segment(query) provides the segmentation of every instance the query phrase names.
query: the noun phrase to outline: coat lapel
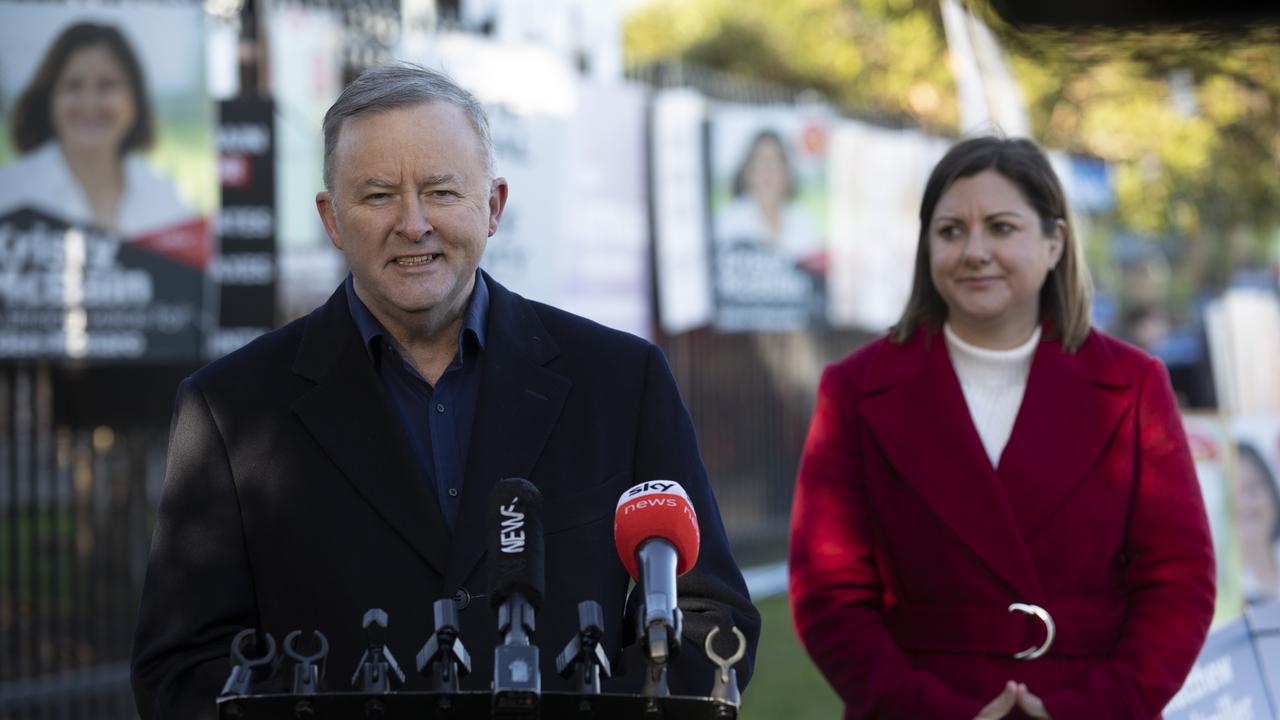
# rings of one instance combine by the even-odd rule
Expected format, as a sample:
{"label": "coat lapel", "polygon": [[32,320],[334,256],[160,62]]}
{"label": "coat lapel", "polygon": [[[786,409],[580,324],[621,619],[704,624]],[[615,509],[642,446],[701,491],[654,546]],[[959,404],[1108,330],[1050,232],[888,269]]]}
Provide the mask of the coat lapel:
{"label": "coat lapel", "polygon": [[437,572],[445,574],[449,538],[442,521],[440,509],[429,489],[417,477],[402,430],[398,425],[348,310],[342,286],[329,301],[309,318],[293,371],[315,382],[316,386],[296,400],[292,408],[320,446],[361,496]]}
{"label": "coat lapel", "polygon": [[999,478],[1020,526],[1021,535],[1029,540],[1044,526],[1095,464],[1131,404],[1131,394],[1117,391],[1127,386],[1127,381],[1103,344],[1091,335],[1074,354],[1066,354],[1058,340],[1045,340],[1040,343],[1033,359],[1023,400],[1013,429],[998,469]]}
{"label": "coat lapel", "polygon": [[861,408],[873,435],[901,480],[911,486],[942,522],[1010,587],[1016,596],[1031,602],[1042,601],[1042,590],[1016,519],[977,434],[941,335],[919,332],[905,345],[884,344],[868,371]]}
{"label": "coat lapel", "polygon": [[544,366],[559,354],[559,348],[547,332],[529,302],[507,290],[485,275],[490,292],[488,340],[483,356],[483,371],[467,462],[460,509],[445,575],[446,588],[461,587],[478,565],[488,544],[488,494],[498,480],[514,476],[528,479],[558,417],[571,385],[570,379]]}

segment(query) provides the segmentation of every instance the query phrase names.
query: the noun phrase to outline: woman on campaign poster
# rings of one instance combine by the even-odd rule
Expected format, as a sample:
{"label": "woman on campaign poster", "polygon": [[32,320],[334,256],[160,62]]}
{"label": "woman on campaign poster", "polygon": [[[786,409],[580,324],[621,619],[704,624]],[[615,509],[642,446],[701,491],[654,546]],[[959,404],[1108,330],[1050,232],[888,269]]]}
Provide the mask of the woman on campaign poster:
{"label": "woman on campaign poster", "polygon": [[825,119],[795,109],[763,109],[752,107],[730,107],[719,110],[711,121],[712,243],[713,286],[716,303],[714,323],[717,329],[731,331],[768,330],[792,330],[826,323],[825,275],[827,258],[825,247]]}
{"label": "woman on campaign poster", "polygon": [[0,207],[5,211],[29,206],[75,226],[94,227],[132,240],[174,231],[182,233],[186,242],[199,244],[206,239],[204,223],[179,195],[173,182],[153,169],[144,156],[155,142],[155,122],[143,71],[135,51],[118,28],[108,24],[77,22],[62,31],[47,50],[32,80],[18,98],[10,119],[11,142],[21,157],[0,171]]}
{"label": "woman on campaign poster", "polygon": [[207,310],[205,274],[213,249],[210,221],[218,191],[213,136],[213,110],[205,92],[202,13],[198,7],[150,6],[83,8],[0,1],[0,94],[4,131],[0,136],[0,270],[7,279],[0,291],[0,357],[56,357],[151,360],[195,358]]}

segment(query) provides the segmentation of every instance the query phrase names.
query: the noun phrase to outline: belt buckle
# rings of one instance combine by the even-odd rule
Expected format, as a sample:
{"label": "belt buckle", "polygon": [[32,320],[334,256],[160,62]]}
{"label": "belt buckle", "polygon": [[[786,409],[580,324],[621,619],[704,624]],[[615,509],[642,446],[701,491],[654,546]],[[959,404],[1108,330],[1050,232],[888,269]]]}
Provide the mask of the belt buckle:
{"label": "belt buckle", "polygon": [[1040,646],[1032,646],[1013,655],[1014,659],[1025,660],[1034,660],[1047,653],[1055,638],[1056,630],[1054,622],[1050,614],[1043,608],[1035,604],[1013,603],[1008,606],[1008,612],[1019,612],[1036,617],[1046,626],[1046,638]]}

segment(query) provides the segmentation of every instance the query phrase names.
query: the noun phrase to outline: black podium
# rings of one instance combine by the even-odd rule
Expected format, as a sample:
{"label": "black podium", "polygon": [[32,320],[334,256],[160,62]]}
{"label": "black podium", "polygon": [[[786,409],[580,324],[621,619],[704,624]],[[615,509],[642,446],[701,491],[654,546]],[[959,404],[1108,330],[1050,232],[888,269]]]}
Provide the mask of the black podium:
{"label": "black podium", "polygon": [[707,697],[653,697],[630,694],[583,694],[560,692],[542,692],[535,707],[519,712],[508,710],[496,714],[493,708],[493,694],[485,691],[465,691],[456,693],[424,692],[350,693],[320,693],[312,695],[264,694],[220,698],[218,702],[221,720],[486,720],[490,718],[568,720],[736,720],[739,707],[727,702]]}

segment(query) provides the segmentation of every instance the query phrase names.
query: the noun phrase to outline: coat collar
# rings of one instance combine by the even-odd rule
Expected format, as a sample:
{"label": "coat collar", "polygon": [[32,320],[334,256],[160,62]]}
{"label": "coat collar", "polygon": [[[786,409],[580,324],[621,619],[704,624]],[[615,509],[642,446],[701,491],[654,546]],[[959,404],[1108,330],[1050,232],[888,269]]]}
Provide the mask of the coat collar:
{"label": "coat collar", "polygon": [[306,319],[301,343],[292,370],[317,384],[293,403],[293,411],[358,493],[407,541],[430,566],[443,574],[447,560],[448,537],[438,503],[424,483],[407,481],[416,476],[407,439],[397,421],[351,316],[342,286],[326,302]]}
{"label": "coat collar", "polygon": [[1131,401],[1126,393],[1115,392],[1128,384],[1104,345],[1092,333],[1075,353],[1067,354],[1057,339],[1042,339],[1034,355],[1023,400],[998,470],[992,468],[973,423],[941,333],[919,331],[902,346],[884,342],[868,366],[861,408],[873,435],[899,476],[918,493],[940,519],[998,575],[1018,597],[1035,603],[1044,598],[1027,544],[1062,504],[1102,452]]}
{"label": "coat collar", "polygon": [[486,274],[490,298],[486,347],[482,354],[482,374],[455,536],[446,532],[438,504],[428,488],[406,479],[414,476],[408,443],[396,421],[353,322],[341,286],[328,301],[309,316],[292,370],[317,384],[294,403],[293,409],[320,445],[364,499],[443,577],[447,589],[461,586],[479,562],[485,550],[488,492],[500,478],[528,477],[558,417],[571,383],[569,379],[543,366],[559,355],[559,349],[527,300],[505,289]]}

